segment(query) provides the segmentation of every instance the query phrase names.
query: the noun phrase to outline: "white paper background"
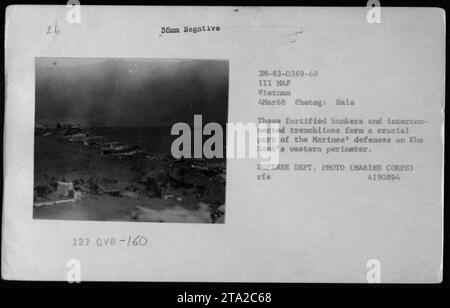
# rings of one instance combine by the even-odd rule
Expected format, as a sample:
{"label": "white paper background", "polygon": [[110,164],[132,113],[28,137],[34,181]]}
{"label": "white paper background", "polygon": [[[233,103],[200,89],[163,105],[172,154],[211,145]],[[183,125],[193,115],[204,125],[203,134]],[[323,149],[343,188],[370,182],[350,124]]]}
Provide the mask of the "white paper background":
{"label": "white paper background", "polygon": [[[240,8],[236,13],[235,8],[95,7],[81,6],[81,24],[67,24],[65,6],[13,6],[7,10],[6,39],[7,99],[5,114],[5,173],[2,252],[2,277],[6,279],[47,280],[66,280],[66,260],[73,258],[81,260],[82,280],[289,282],[366,282],[366,260],[377,259],[381,261],[381,278],[383,282],[440,282],[442,275],[442,135],[445,75],[445,13],[438,9],[382,8],[381,24],[369,24],[366,20],[367,8]],[[381,146],[371,154],[360,156],[353,154],[324,157],[310,154],[289,154],[281,157],[290,162],[340,163],[365,162],[398,163],[407,162],[415,165],[416,170],[399,182],[371,183],[362,175],[345,173],[276,173],[272,181],[256,181],[255,160],[228,160],[227,168],[226,221],[224,225],[33,220],[34,61],[35,57],[189,58],[208,59],[228,59],[230,63],[229,104],[229,122],[253,122],[258,116],[273,117],[337,116],[372,117],[393,116],[426,119],[429,123],[422,131],[427,143],[405,152],[405,147]],[[314,69],[320,72],[319,81],[303,81],[294,91],[304,97],[351,97],[358,101],[357,107],[350,109],[327,108],[309,112],[291,106],[281,109],[266,108],[257,104],[257,76],[260,69],[291,69],[295,68]],[[73,237],[101,238],[142,234],[150,237],[150,246],[142,248],[71,247]],[[184,33],[158,36],[161,26],[186,26],[219,25],[220,32]],[[47,35],[47,29],[57,19],[61,35]],[[302,30],[293,43],[290,34]]]}

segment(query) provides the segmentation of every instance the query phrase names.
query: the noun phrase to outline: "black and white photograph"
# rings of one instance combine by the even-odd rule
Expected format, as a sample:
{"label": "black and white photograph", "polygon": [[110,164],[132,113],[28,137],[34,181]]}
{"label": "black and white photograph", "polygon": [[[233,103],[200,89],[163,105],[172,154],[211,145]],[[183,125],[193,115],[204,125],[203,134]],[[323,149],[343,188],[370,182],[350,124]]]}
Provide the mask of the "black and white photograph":
{"label": "black and white photograph", "polygon": [[226,126],[228,108],[228,61],[224,60],[89,58],[42,58],[35,58],[36,85],[35,100],[34,178],[33,217],[39,219],[198,223],[223,223],[225,218],[225,195],[226,165],[224,157],[174,157],[171,148],[178,135],[172,135],[172,127],[177,123],[185,123],[192,128],[192,134],[203,127],[193,127],[195,117],[201,116],[202,123],[214,122]]}
{"label": "black and white photograph", "polygon": [[[445,257],[444,173],[446,78],[446,11],[438,5],[390,6],[384,1],[368,1],[348,6],[243,6],[95,5],[77,1],[55,5],[10,5],[5,10],[5,106],[1,277],[8,281],[65,283],[69,286],[120,283],[132,285],[174,284],[172,295],[163,299],[170,304],[278,303],[282,297],[263,285],[287,285],[295,303],[300,298],[293,287],[333,285],[443,285],[448,279]],[[210,283],[220,285],[201,290],[196,287]]]}

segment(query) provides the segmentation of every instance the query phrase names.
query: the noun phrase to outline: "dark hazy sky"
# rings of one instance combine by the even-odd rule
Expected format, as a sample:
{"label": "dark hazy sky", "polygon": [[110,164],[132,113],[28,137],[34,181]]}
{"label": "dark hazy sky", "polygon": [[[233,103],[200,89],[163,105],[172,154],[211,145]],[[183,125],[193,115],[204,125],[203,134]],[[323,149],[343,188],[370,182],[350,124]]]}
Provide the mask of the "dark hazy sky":
{"label": "dark hazy sky", "polygon": [[212,121],[222,123],[227,122],[228,102],[228,61],[204,60],[128,59],[71,58],[36,58],[36,122],[43,125],[54,126],[57,121],[66,121],[78,123],[83,126],[158,126],[171,125],[176,122],[193,122],[193,114],[202,114],[204,123]]}

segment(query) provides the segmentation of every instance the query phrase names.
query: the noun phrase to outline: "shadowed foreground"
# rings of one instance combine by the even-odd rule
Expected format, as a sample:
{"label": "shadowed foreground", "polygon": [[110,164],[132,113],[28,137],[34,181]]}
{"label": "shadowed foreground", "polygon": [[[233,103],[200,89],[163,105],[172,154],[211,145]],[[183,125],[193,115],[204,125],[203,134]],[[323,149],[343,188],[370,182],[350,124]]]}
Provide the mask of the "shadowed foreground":
{"label": "shadowed foreground", "polygon": [[[146,151],[135,155],[125,156],[104,155],[98,146],[88,145],[65,138],[56,132],[47,130],[46,135],[35,135],[35,173],[33,218],[40,219],[122,221],[217,223],[224,222],[225,200],[225,160],[174,159],[164,155],[170,142],[144,142],[153,139],[133,134],[135,141]],[[68,184],[77,197],[67,194],[62,197],[61,188]],[[163,148],[152,147],[151,144],[165,144]],[[124,132],[124,136],[131,133]]]}

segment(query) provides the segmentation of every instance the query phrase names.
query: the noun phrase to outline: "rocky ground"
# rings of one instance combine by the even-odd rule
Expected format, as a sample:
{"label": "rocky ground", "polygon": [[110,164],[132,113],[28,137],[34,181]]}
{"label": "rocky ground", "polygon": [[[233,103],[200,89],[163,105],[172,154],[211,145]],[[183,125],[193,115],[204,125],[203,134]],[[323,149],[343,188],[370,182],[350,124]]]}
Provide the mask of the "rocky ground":
{"label": "rocky ground", "polygon": [[[174,159],[170,156],[154,155],[146,153],[129,157],[116,157],[103,155],[97,146],[86,146],[81,143],[76,143],[57,135],[35,136],[34,219],[98,220],[129,221],[176,222],[220,223],[224,221],[225,205],[225,160]],[[70,183],[76,193],[77,197],[61,195],[61,183]],[[64,203],[55,203],[63,199]]]}

